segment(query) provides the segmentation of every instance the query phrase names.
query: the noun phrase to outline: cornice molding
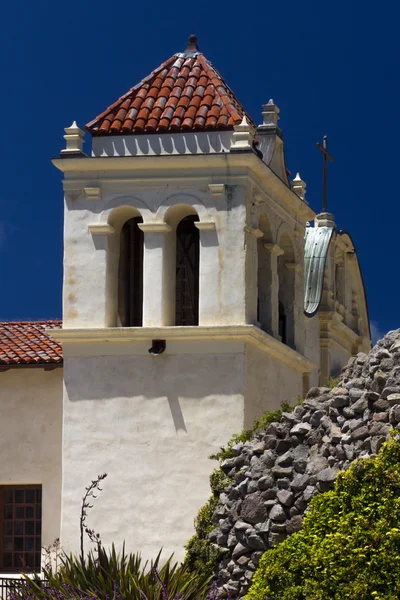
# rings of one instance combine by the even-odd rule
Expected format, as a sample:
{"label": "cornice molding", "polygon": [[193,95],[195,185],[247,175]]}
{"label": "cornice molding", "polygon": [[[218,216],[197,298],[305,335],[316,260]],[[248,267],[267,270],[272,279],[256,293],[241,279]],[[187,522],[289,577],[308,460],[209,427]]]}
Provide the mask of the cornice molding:
{"label": "cornice molding", "polygon": [[268,354],[280,360],[302,373],[310,373],[316,368],[316,364],[255,326],[251,325],[235,325],[231,326],[167,327],[122,328],[86,328],[49,330],[49,334],[60,343],[67,344],[86,343],[90,344],[97,343],[133,343],[147,341],[150,345],[153,339],[166,339],[168,348],[168,341],[245,341],[253,344]]}

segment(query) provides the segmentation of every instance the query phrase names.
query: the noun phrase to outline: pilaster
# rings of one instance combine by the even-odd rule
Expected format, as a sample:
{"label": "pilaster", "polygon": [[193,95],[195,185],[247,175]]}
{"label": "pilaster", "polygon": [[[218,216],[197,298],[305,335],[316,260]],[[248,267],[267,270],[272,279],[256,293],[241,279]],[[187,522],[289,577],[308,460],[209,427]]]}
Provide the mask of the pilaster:
{"label": "pilaster", "polygon": [[175,252],[175,244],[172,249],[170,232],[172,228],[165,223],[140,223],[139,227],[144,233],[143,285],[143,327],[152,327],[174,325],[173,287],[175,283],[175,272],[172,268],[176,261],[172,259]]}
{"label": "pilaster", "polygon": [[270,288],[271,287],[269,298],[270,298],[271,308],[270,312],[271,316],[271,332],[272,336],[278,339],[279,337],[279,302],[278,295],[279,287],[278,264],[278,257],[284,254],[284,252],[277,244],[271,243],[265,243],[264,246],[270,254],[271,278]]}

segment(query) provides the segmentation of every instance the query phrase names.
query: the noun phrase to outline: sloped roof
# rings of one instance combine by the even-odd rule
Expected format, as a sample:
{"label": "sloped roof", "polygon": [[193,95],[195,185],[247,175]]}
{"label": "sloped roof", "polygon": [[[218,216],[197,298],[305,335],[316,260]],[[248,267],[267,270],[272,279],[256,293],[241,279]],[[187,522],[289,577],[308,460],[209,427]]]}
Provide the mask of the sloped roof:
{"label": "sloped roof", "polygon": [[176,54],[164,62],[85,127],[93,135],[99,136],[161,132],[185,132],[195,130],[226,130],[241,122],[244,115],[251,121],[244,109],[216,69],[198,50],[196,37],[191,35],[185,52]]}
{"label": "sloped roof", "polygon": [[61,328],[62,322],[58,320],[51,320],[47,321],[42,321],[0,322],[0,366],[9,365],[36,365],[63,364],[63,359],[61,345],[53,339],[46,333],[45,329],[56,329]]}

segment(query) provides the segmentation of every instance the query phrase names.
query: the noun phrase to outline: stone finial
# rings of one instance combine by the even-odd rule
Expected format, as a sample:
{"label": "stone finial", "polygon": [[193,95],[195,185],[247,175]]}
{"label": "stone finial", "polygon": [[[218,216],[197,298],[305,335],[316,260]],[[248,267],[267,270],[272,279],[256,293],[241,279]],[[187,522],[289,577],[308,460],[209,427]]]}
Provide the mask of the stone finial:
{"label": "stone finial", "polygon": [[279,114],[280,110],[278,106],[274,102],[271,98],[268,103],[263,105],[262,108],[263,125],[269,127],[278,127]]}
{"label": "stone finial", "polygon": [[314,224],[315,222],[315,227],[331,227],[331,228],[335,227],[334,216],[333,214],[329,213],[321,213],[315,216]]}
{"label": "stone finial", "polygon": [[234,126],[233,141],[231,148],[231,150],[242,151],[252,150],[255,133],[255,129],[247,120],[245,114],[240,124]]}
{"label": "stone finial", "polygon": [[76,154],[83,154],[82,148],[84,141],[84,136],[85,132],[81,129],[80,129],[77,124],[75,120],[71,126],[64,129],[65,133],[64,138],[66,141],[66,148],[61,151],[61,155]]}
{"label": "stone finial", "polygon": [[301,178],[299,173],[297,173],[294,179],[293,179],[291,183],[292,185],[292,189],[303,201],[307,202],[306,199],[306,184]]}

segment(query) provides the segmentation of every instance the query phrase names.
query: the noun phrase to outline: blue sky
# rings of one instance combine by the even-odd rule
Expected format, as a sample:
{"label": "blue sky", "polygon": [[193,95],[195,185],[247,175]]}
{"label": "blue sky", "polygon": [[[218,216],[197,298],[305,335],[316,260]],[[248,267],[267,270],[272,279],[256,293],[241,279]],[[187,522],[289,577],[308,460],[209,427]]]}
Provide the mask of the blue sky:
{"label": "blue sky", "polygon": [[61,175],[49,162],[64,147],[63,129],[76,119],[81,127],[172,54],[184,50],[189,33],[197,33],[200,48],[221,73],[256,122],[261,122],[261,105],[272,97],[282,110],[280,124],[284,132],[288,168],[294,175],[298,170],[307,184],[307,197],[315,211],[321,208],[321,157],[315,145],[327,133],[335,162],[329,170],[329,209],[335,214],[338,227],[351,231],[363,270],[373,328],[381,332],[399,327],[398,233],[400,212],[398,196],[399,124],[398,114],[399,64],[395,8],[390,14],[364,2],[362,8],[342,0],[333,3],[304,1],[220,3],[204,0],[200,3],[131,2],[112,4],[99,0],[72,0],[67,3],[44,0],[34,3],[23,0],[2,6],[2,34],[0,38],[2,85],[0,100],[2,141],[0,148],[2,183],[0,190],[0,320],[52,318],[61,317],[62,247],[62,198]]}

